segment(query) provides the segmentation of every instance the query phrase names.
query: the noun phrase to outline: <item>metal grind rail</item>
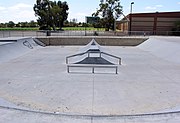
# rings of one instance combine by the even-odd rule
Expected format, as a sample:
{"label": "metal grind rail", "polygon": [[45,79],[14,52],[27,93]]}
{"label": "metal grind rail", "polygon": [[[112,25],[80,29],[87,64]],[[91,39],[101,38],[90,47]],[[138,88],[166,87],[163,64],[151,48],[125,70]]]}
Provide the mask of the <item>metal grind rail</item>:
{"label": "metal grind rail", "polygon": [[66,59],[66,64],[69,64],[69,60],[68,59],[73,57],[80,56],[85,55],[83,54],[88,54],[88,58],[90,55],[90,53],[99,53],[99,57],[103,56],[101,55],[103,54],[114,58],[118,59],[118,65],[121,65],[121,58],[107,53],[103,52],[102,52],[88,51],[87,52],[75,54],[76,55],[67,56]]}
{"label": "metal grind rail", "polygon": [[[69,56],[66,57],[67,71],[68,73],[72,72],[70,70],[70,68],[89,68],[93,69],[90,71],[94,74],[95,73],[95,69],[98,68],[111,68],[115,69],[115,74],[118,74],[118,66],[119,65],[121,65],[121,58],[118,57],[104,52],[94,51],[88,51],[86,52],[77,54]],[[99,57],[102,57],[102,54],[118,59],[118,64],[118,65],[112,65],[93,64],[69,64],[69,58],[75,57],[77,56],[81,56],[85,54],[87,54],[87,55],[89,58],[91,53],[99,54]]]}
{"label": "metal grind rail", "polygon": [[115,74],[118,74],[118,66],[116,65],[100,65],[86,64],[68,64],[67,67],[67,72],[70,73],[70,71],[71,73],[70,68],[74,67],[75,69],[75,67],[80,68],[78,67],[84,68],[82,67],[87,68],[91,68],[92,70],[93,75],[95,72],[95,68],[115,68]]}

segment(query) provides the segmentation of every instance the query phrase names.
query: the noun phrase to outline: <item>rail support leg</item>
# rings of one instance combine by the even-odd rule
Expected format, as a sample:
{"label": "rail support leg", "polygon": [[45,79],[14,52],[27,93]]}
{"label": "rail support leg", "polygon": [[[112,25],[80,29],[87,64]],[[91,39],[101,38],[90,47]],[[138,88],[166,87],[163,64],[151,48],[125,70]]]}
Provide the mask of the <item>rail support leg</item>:
{"label": "rail support leg", "polygon": [[118,74],[118,67],[116,67],[116,74]]}
{"label": "rail support leg", "polygon": [[92,72],[94,75],[94,67],[92,67]]}
{"label": "rail support leg", "polygon": [[121,65],[121,59],[119,59],[119,65]]}
{"label": "rail support leg", "polygon": [[68,58],[66,58],[66,64],[68,64]]}
{"label": "rail support leg", "polygon": [[67,66],[67,71],[69,74],[69,66]]}

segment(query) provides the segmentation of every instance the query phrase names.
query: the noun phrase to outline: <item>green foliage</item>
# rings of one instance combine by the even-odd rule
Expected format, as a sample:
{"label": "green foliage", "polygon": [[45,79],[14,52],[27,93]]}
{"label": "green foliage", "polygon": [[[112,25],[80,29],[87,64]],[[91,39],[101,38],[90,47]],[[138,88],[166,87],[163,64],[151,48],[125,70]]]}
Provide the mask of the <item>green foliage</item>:
{"label": "green foliage", "polygon": [[37,0],[35,5],[34,6],[35,15],[38,17],[37,21],[40,27],[40,29],[45,30],[51,30],[51,28],[54,30],[56,30],[56,27],[59,27],[60,30],[63,26],[63,22],[66,20],[67,20],[69,7],[68,8],[67,2],[63,2],[59,1],[58,2],[54,1],[44,0]]}
{"label": "green foliage", "polygon": [[119,18],[122,12],[122,6],[120,4],[120,0],[101,0],[99,6],[100,8],[96,11],[98,12],[93,13],[92,15],[96,17],[96,16],[100,15],[102,18],[99,25],[103,25],[106,29],[108,32],[111,28],[113,31],[114,27],[114,24],[115,20]]}
{"label": "green foliage", "polygon": [[32,21],[29,22],[29,27],[37,27],[37,23],[32,20]]}
{"label": "green foliage", "polygon": [[7,25],[7,27],[13,28],[15,25],[16,24],[12,21],[9,21]]}
{"label": "green foliage", "polygon": [[180,21],[176,21],[178,22],[175,22],[175,27],[171,30],[173,31],[173,35],[180,36]]}
{"label": "green foliage", "polygon": [[8,26],[4,23],[0,23],[0,28],[6,28]]}
{"label": "green foliage", "polygon": [[32,27],[30,28],[34,27],[38,27],[38,26],[37,22],[36,22],[32,20],[33,21],[27,22],[19,22],[15,24],[13,21],[9,21],[8,23],[0,23],[0,28],[7,28],[5,29],[9,28],[7,29],[11,28],[15,28],[15,30],[18,28],[23,28]]}

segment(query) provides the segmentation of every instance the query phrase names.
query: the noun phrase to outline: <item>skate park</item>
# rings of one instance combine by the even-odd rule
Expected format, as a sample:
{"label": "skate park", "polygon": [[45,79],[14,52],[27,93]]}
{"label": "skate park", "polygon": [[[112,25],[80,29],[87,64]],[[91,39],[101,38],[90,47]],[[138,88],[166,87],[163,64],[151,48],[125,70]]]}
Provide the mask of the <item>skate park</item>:
{"label": "skate park", "polygon": [[[1,121],[18,122],[28,122],[29,120],[32,122],[59,122],[70,123],[74,122],[87,123],[100,123],[119,122],[126,123],[177,122],[180,120],[179,81],[180,83],[180,58],[179,54],[180,48],[179,37],[155,36],[149,36],[139,42],[132,46],[123,44],[115,45],[106,43],[110,37],[105,37],[101,38],[93,37],[86,38],[77,44],[64,44],[60,43],[56,45],[54,39],[24,37],[20,38],[1,38],[0,53],[0,107]],[[93,74],[89,68],[81,71],[77,67],[75,72],[67,73],[66,57],[78,53],[94,38],[102,49],[108,53],[121,58],[121,65],[118,65],[118,70],[116,75],[113,70],[104,68],[96,69]],[[140,37],[129,37],[129,40],[135,39]],[[117,38],[114,42],[118,42]]]}

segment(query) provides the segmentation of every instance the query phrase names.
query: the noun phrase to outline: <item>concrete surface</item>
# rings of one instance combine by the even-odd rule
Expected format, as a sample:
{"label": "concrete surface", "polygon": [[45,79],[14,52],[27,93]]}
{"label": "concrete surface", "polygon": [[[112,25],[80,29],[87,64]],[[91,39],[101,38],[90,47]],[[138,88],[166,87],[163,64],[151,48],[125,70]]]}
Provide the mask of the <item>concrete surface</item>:
{"label": "concrete surface", "polygon": [[21,38],[15,37],[11,37],[9,38],[0,38],[0,63],[3,63],[8,61],[19,57],[24,55],[25,54],[30,52],[39,48],[41,48],[41,46],[37,45],[32,38],[26,37]]}
{"label": "concrete surface", "polygon": [[142,36],[128,37],[111,36],[63,36],[59,37],[55,36],[56,37],[50,36],[52,37],[39,37],[37,38],[48,46],[59,46],[64,45],[68,46],[77,45],[85,45],[89,43],[92,39],[93,37],[100,45],[115,46],[136,46],[142,43],[149,38],[147,37]]}
{"label": "concrete surface", "polygon": [[[119,68],[119,74],[96,74],[72,73],[68,74],[66,70],[65,57],[78,51],[83,46],[51,46],[34,50],[14,59],[9,60],[0,64],[0,101],[9,102],[13,105],[5,105],[7,103],[0,103],[0,122],[12,123],[35,123],[39,122],[46,123],[50,122],[77,123],[124,123],[178,123],[180,120],[180,71],[180,63],[178,62],[179,58],[174,59],[175,61],[165,59],[165,57],[160,57],[157,53],[153,53],[153,48],[158,45],[161,49],[174,51],[174,52],[179,50],[180,44],[176,43],[180,38],[178,37],[176,42],[174,42],[174,38],[154,37],[150,37],[150,40],[160,40],[161,42],[155,44],[148,48],[151,50],[144,50],[145,46],[131,47],[110,46],[106,47],[111,53],[122,58],[122,64]],[[175,44],[179,46],[179,47],[168,49]],[[168,45],[161,45],[162,42],[166,44],[168,41]],[[15,104],[17,107],[13,108]]]}
{"label": "concrete surface", "polygon": [[137,47],[145,51],[147,51],[154,55],[158,57],[172,62],[179,63],[180,63],[180,38],[178,37],[160,37],[156,36],[158,37],[152,37],[147,41]]}

